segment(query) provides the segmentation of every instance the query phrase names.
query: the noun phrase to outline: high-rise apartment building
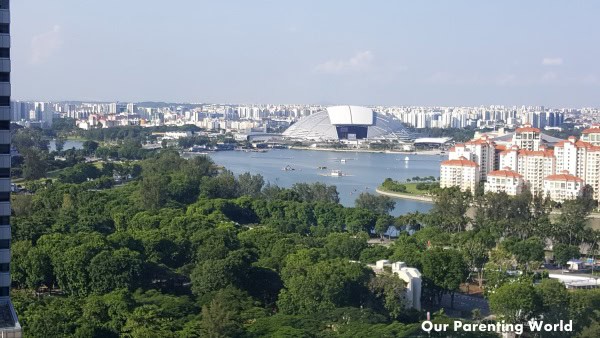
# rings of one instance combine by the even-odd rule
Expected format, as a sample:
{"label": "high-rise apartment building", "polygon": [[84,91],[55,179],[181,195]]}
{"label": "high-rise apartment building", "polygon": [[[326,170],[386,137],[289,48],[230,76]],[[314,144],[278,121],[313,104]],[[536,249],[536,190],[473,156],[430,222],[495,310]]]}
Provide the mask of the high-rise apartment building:
{"label": "high-rise apartment building", "polygon": [[10,220],[11,210],[10,202],[11,182],[10,174],[11,166],[11,136],[10,131],[11,109],[11,91],[10,76],[11,72],[10,51],[10,17],[9,0],[0,0],[0,337],[21,337],[21,328],[10,300],[10,289],[11,285],[10,266],[11,252],[10,254],[11,232]]}
{"label": "high-rise apartment building", "polygon": [[[493,138],[481,136],[463,144],[457,144],[449,150],[449,161],[441,163],[441,187],[459,186],[463,190],[480,182],[486,182],[484,186],[486,192],[498,192],[503,191],[510,195],[519,195],[525,186],[533,194],[541,194],[559,202],[579,196],[587,184],[593,189],[593,198],[600,201],[600,138],[600,127],[594,125],[584,131],[580,140],[573,135],[566,140],[558,141],[541,133],[539,129],[529,126],[519,127],[513,135],[503,135]],[[464,164],[470,162],[476,164],[479,170],[477,179],[469,178],[472,170]],[[492,170],[499,166],[502,170]],[[458,160],[468,160],[468,162]]]}

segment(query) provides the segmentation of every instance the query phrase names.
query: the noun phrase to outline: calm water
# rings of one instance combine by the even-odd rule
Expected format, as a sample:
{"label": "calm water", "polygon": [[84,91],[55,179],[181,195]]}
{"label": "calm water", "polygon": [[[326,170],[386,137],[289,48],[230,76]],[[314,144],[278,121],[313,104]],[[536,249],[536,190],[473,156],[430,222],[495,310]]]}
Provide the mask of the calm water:
{"label": "calm water", "polygon": [[[210,155],[216,163],[225,167],[238,175],[245,172],[262,175],[266,181],[286,188],[296,183],[304,182],[308,183],[319,182],[336,186],[340,196],[341,203],[346,206],[353,206],[356,198],[360,193],[365,191],[375,193],[375,189],[388,177],[401,181],[417,176],[431,176],[438,177],[440,164],[443,159],[440,155],[416,155],[369,153],[331,152],[323,151],[289,150],[271,150],[265,153],[249,153],[237,151],[227,151],[214,153]],[[403,200],[397,199],[396,209],[391,213],[395,216],[415,211],[426,212],[431,208],[431,204],[417,201]],[[340,177],[333,177],[329,176],[331,169],[340,170],[348,176]],[[281,170],[288,165],[296,170],[290,171]],[[319,166],[326,166],[328,170],[318,170]],[[406,156],[410,158],[409,162],[404,160]],[[342,163],[340,159],[346,159],[346,163]]]}
{"label": "calm water", "polygon": [[[72,149],[73,148],[78,149],[82,149],[83,147],[83,141],[71,140],[66,140],[64,146],[64,150]],[[55,140],[51,140],[49,143],[49,150],[52,151],[56,150],[56,145]]]}

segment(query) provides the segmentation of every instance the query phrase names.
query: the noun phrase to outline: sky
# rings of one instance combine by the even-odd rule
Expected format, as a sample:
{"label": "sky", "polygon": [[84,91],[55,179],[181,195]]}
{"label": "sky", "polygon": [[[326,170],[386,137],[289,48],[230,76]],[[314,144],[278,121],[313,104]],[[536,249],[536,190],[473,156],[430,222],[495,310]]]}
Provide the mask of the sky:
{"label": "sky", "polygon": [[598,25],[599,1],[520,1],[473,1],[293,0],[224,0],[214,1],[192,0],[12,0],[12,70],[13,98],[27,100],[87,100],[132,102],[147,101],[233,103],[400,105],[445,106],[492,105],[541,105],[559,107],[600,107],[600,29]]}

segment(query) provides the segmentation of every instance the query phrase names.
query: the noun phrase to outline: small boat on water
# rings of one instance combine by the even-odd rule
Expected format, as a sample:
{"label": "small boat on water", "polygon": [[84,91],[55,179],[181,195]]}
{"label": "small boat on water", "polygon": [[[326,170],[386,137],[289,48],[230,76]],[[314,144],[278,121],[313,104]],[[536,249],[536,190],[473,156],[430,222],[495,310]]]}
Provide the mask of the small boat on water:
{"label": "small boat on water", "polygon": [[407,155],[404,159],[404,161],[409,161],[410,159],[409,155],[408,157]]}
{"label": "small boat on water", "polygon": [[318,169],[321,170],[325,170],[328,168],[325,166],[319,166]]}
{"label": "small boat on water", "polygon": [[345,159],[341,159],[340,161],[341,163],[345,163],[348,161]]}
{"label": "small boat on water", "polygon": [[340,170],[332,170],[330,174],[330,176],[335,177],[340,177],[344,176],[344,173]]}
{"label": "small boat on water", "polygon": [[285,166],[287,167],[282,168],[282,171],[295,171],[295,168],[294,168],[289,165]]}

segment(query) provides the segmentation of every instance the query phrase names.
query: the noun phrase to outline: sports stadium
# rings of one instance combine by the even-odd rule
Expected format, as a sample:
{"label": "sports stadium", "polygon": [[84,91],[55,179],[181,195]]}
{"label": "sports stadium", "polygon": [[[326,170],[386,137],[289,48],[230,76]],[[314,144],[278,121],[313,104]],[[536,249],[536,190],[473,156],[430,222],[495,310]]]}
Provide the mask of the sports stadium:
{"label": "sports stadium", "polygon": [[340,141],[347,140],[351,141],[362,140],[392,140],[409,141],[411,136],[407,129],[396,119],[392,116],[376,112],[369,108],[356,106],[334,106],[314,114],[302,118],[290,127],[283,133],[283,137],[288,139],[308,141]]}

